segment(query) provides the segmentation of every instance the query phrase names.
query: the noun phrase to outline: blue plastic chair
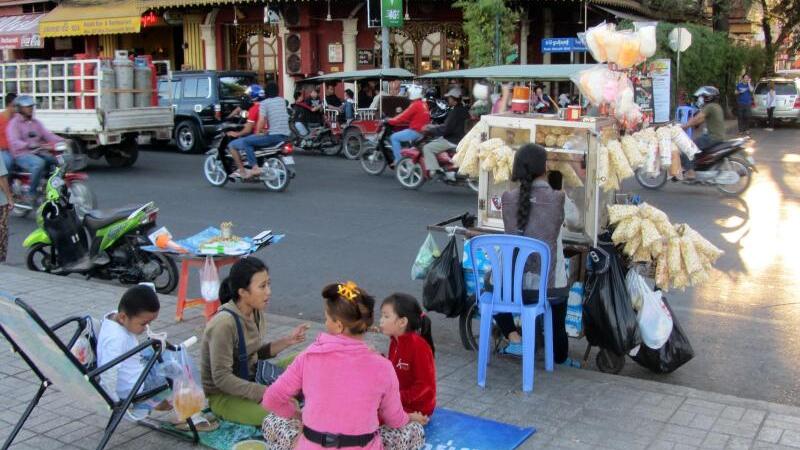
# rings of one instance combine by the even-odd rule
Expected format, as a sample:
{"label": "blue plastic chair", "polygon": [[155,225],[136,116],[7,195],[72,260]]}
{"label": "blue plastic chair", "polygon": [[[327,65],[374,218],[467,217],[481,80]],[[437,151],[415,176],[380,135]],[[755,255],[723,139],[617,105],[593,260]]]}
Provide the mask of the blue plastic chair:
{"label": "blue plastic chair", "polygon": [[[491,329],[494,314],[501,313],[520,314],[522,327],[523,362],[522,367],[523,392],[533,391],[536,332],[536,317],[544,314],[545,365],[546,371],[554,371],[552,313],[547,297],[547,284],[551,257],[549,247],[543,242],[535,239],[513,235],[487,235],[473,238],[470,242],[473,261],[477,261],[479,252],[485,252],[491,264],[492,272],[492,292],[486,291],[476,272],[475,281],[480,314],[479,356],[478,361],[478,385],[485,388],[486,372],[489,359]],[[539,255],[541,264],[538,294],[538,302],[533,305],[523,305],[522,293],[524,269],[529,256],[534,253]]]}
{"label": "blue plastic chair", "polygon": [[[683,125],[687,123],[698,111],[695,107],[691,106],[678,106],[675,115],[676,121]],[[693,130],[690,128],[685,130],[688,135],[691,139]]]}

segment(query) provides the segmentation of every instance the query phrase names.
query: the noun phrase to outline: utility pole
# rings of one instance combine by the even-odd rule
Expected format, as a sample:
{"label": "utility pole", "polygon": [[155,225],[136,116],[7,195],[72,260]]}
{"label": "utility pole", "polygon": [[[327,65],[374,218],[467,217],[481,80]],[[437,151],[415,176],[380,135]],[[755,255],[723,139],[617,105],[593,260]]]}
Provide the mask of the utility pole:
{"label": "utility pole", "polygon": [[390,45],[389,41],[390,39],[390,35],[389,28],[385,26],[382,26],[381,31],[381,47],[382,65],[382,69],[390,69]]}

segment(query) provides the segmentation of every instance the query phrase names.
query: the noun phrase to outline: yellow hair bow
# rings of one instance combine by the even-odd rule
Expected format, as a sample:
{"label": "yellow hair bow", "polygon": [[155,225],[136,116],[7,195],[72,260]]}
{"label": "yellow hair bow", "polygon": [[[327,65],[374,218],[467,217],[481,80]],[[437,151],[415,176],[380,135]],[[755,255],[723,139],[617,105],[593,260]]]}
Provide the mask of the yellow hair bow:
{"label": "yellow hair bow", "polygon": [[352,281],[348,281],[344,284],[340,283],[338,286],[338,294],[349,301],[354,302],[360,294],[360,291],[357,285]]}

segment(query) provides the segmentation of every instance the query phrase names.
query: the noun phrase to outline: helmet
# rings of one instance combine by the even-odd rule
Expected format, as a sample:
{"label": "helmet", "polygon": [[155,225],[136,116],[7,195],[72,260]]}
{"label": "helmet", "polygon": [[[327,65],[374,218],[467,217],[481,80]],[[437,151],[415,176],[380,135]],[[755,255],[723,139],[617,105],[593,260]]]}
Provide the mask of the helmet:
{"label": "helmet", "polygon": [[719,97],[720,93],[716,87],[712,86],[703,86],[697,89],[693,95],[695,97],[703,97],[705,103],[715,101]]}
{"label": "helmet", "polygon": [[16,106],[21,107],[33,107],[35,104],[34,98],[28,95],[23,95],[18,97],[17,97],[14,102]]}
{"label": "helmet", "polygon": [[476,83],[473,88],[473,97],[477,100],[487,100],[489,97],[489,86],[485,84],[481,83]]}
{"label": "helmet", "polygon": [[255,101],[261,99],[265,97],[264,91],[260,85],[256,84],[252,84],[246,89],[246,93],[250,98],[251,100]]}
{"label": "helmet", "polygon": [[421,86],[417,85],[411,85],[407,88],[408,94],[408,98],[413,101],[414,100],[421,99],[423,95],[423,90]]}

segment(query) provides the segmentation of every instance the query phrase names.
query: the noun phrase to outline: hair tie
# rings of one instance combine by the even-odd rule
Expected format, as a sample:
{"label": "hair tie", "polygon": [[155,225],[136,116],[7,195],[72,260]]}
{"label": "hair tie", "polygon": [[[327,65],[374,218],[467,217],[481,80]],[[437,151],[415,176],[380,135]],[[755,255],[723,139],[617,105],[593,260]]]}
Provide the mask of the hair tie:
{"label": "hair tie", "polygon": [[348,281],[344,284],[340,283],[338,284],[337,293],[343,298],[351,302],[355,303],[357,297],[361,294],[359,289],[355,282]]}

